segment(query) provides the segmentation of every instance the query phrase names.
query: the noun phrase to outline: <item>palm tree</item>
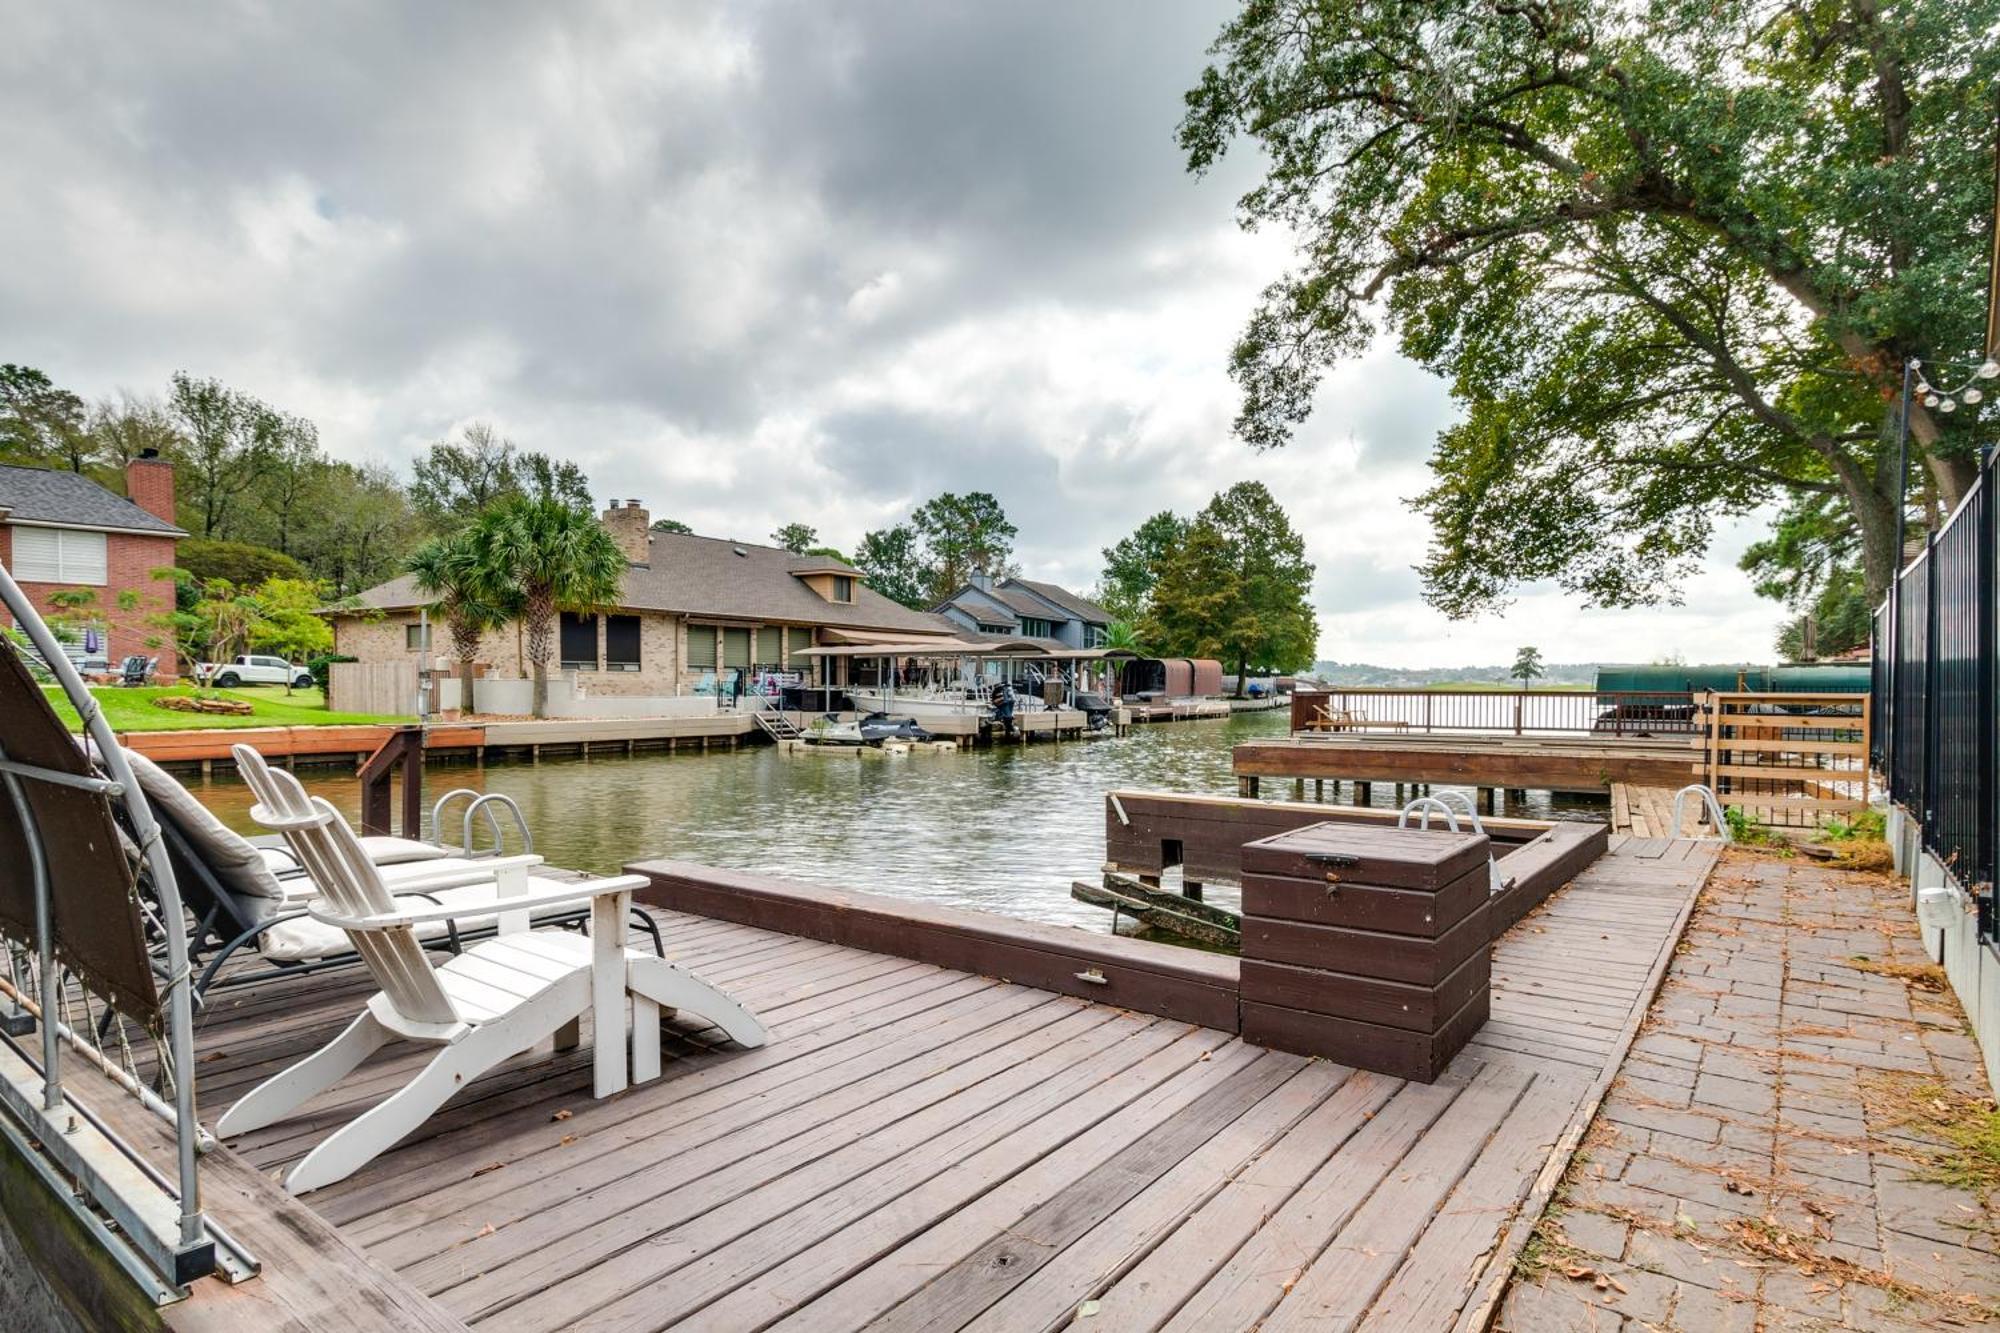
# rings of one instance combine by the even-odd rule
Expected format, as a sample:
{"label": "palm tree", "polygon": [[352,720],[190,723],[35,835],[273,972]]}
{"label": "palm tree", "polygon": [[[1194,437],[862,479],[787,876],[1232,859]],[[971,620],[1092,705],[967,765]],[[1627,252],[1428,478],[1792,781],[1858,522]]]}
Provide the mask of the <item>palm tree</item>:
{"label": "palm tree", "polygon": [[516,613],[515,600],[490,600],[485,596],[476,555],[467,529],[428,541],[411,556],[407,566],[419,590],[435,599],[429,609],[446,623],[459,669],[461,710],[468,715],[474,711],[474,664],[484,633],[502,626]]}
{"label": "palm tree", "polygon": [[592,514],[557,500],[515,496],[484,511],[465,532],[473,574],[471,587],[481,601],[517,608],[525,633],[533,680],[533,716],[546,716],[548,663],[553,647],[558,611],[590,612],[617,601],[627,563],[617,544]]}
{"label": "palm tree", "polygon": [[1105,634],[1100,646],[1106,649],[1125,651],[1143,655],[1144,650],[1138,638],[1136,628],[1131,622],[1123,620],[1115,620],[1106,625]]}

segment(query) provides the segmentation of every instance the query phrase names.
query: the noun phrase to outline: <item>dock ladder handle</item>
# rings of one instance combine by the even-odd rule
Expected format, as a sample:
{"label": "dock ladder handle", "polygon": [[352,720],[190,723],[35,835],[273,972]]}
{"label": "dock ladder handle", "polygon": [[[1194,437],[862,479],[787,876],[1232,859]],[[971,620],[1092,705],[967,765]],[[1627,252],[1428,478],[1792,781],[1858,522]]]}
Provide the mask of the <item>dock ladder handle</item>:
{"label": "dock ladder handle", "polygon": [[[1432,810],[1436,810],[1444,816],[1450,831],[1455,833],[1460,831],[1456,816],[1451,805],[1438,796],[1427,795],[1413,799],[1403,807],[1399,817],[1398,828],[1406,828],[1411,814],[1421,811],[1422,821],[1421,828],[1428,829]],[[1507,887],[1507,881],[1501,876],[1496,859],[1491,852],[1489,839],[1489,896],[1497,895]],[[1481,835],[1486,836],[1483,824],[1472,801],[1461,792],[1447,791],[1444,795],[1464,801],[1473,830]]]}
{"label": "dock ladder handle", "polygon": [[459,799],[476,800],[480,794],[476,789],[462,787],[447,791],[434,802],[430,815],[429,828],[429,840],[442,845],[443,814],[451,803]]}
{"label": "dock ladder handle", "polygon": [[[494,808],[503,809],[509,814],[522,843],[521,854],[532,854],[534,849],[533,838],[518,803],[510,796],[500,793],[485,793],[477,797],[467,808],[463,817],[461,844],[469,857],[504,855],[504,836]],[[472,829],[475,817],[483,812],[492,836],[491,850],[475,852],[471,848]]]}
{"label": "dock ladder handle", "polygon": [[1690,784],[1677,791],[1672,812],[1672,831],[1670,837],[1680,837],[1686,800],[1690,793],[1698,794],[1704,805],[1708,817],[1721,841],[1728,843],[1732,840],[1730,830],[1715,792],[1705,784]]}

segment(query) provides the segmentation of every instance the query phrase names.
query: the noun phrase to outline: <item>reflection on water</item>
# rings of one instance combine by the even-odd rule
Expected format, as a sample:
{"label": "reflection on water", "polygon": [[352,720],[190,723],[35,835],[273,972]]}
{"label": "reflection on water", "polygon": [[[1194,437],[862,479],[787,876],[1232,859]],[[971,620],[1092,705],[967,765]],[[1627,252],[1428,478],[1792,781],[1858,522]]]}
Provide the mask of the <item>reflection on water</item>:
{"label": "reflection on water", "polygon": [[[706,755],[648,755],[433,767],[426,775],[426,800],[460,786],[509,794],[521,804],[536,838],[536,851],[555,864],[608,873],[633,859],[672,857],[856,889],[980,908],[1043,921],[1105,927],[1108,915],[1068,897],[1073,878],[1095,879],[1103,859],[1104,792],[1123,787],[1232,795],[1231,746],[1239,740],[1284,734],[1288,715],[1280,709],[1221,720],[1136,727],[1128,737],[947,754],[872,758],[783,754],[768,745]],[[239,782],[219,778],[190,786],[234,828],[255,833],[248,794]],[[301,769],[309,788],[355,816],[360,788],[352,775]],[[1586,802],[1553,807],[1544,793],[1508,810],[1542,817],[1593,811]],[[1375,803],[1391,805],[1394,788],[1376,783]],[[1286,797],[1285,783],[1265,781],[1266,796]]]}

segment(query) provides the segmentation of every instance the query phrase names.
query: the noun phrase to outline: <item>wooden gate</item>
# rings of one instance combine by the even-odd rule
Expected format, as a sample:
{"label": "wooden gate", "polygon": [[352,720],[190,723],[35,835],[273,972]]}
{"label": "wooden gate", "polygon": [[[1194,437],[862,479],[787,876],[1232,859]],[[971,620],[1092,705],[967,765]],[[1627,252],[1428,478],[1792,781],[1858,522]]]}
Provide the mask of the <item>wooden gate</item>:
{"label": "wooden gate", "polygon": [[413,716],[416,712],[418,673],[414,662],[334,662],[329,668],[328,708],[333,711],[388,716]]}
{"label": "wooden gate", "polygon": [[1868,695],[1844,693],[1759,693],[1707,693],[1699,704],[1705,780],[1725,807],[1740,808],[1761,824],[1813,828],[1830,817],[1850,815],[1867,807],[1869,790],[1868,749],[1871,704]]}

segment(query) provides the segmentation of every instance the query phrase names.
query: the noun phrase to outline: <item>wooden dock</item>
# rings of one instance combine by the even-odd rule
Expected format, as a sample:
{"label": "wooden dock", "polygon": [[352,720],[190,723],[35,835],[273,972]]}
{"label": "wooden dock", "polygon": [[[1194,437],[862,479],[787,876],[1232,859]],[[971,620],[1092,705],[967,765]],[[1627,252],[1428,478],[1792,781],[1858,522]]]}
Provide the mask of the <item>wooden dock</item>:
{"label": "wooden dock", "polygon": [[[223,1211],[243,1231],[245,1211],[299,1214],[262,1234],[327,1230],[324,1260],[308,1242],[271,1255],[264,1277],[231,1291],[205,1283],[167,1318],[178,1328],[283,1327],[299,1287],[357,1292],[348,1303],[321,1301],[318,1328],[449,1327],[508,1329],[1053,1329],[1093,1302],[1090,1329],[1293,1327],[1448,1328],[1489,1304],[1643,1016],[1717,845],[1614,837],[1605,856],[1496,946],[1492,1019],[1436,1084],[1426,1086],[1258,1048],[1212,1026],[1022,984],[1006,961],[1075,950],[1073,974],[1162,955],[1113,938],[983,917],[959,968],[658,908],[672,955],[760,1010],[774,1037],[754,1052],[712,1048],[700,1030],[676,1035],[664,1078],[601,1102],[590,1098],[590,1050],[525,1057],[476,1082],[406,1142],[348,1180],[289,1203],[263,1186],[228,1196]],[[339,1030],[372,989],[361,971],[227,991],[200,1019],[200,1101],[210,1121],[253,1084]],[[396,1087],[422,1052],[390,1051],[294,1119],[235,1141],[211,1160],[222,1179],[256,1180],[296,1159],[335,1124]],[[905,927],[945,938],[975,914],[924,908]],[[1219,979],[1235,960],[1194,955],[1188,985]]]}
{"label": "wooden dock", "polygon": [[1703,823],[1704,809],[1697,800],[1690,798],[1683,806],[1680,829],[1673,828],[1673,811],[1678,788],[1640,786],[1614,782],[1611,791],[1611,831],[1642,838],[1661,837],[1713,837],[1717,832]]}
{"label": "wooden dock", "polygon": [[1605,794],[1612,782],[1673,789],[1697,779],[1697,756],[1688,737],[1656,739],[1494,735],[1467,733],[1376,733],[1337,731],[1289,738],[1247,741],[1233,748],[1234,769],[1243,795],[1255,796],[1263,779],[1409,784],[1447,784],[1491,788]]}

